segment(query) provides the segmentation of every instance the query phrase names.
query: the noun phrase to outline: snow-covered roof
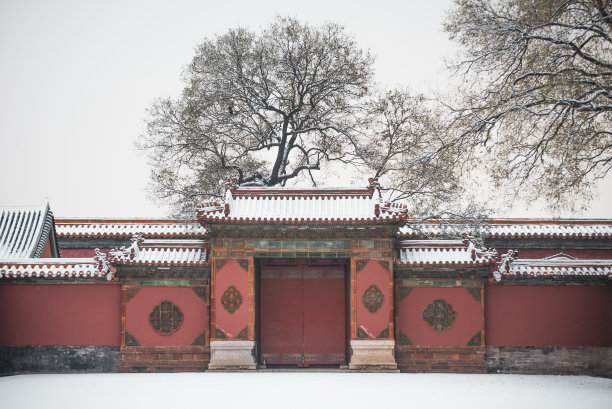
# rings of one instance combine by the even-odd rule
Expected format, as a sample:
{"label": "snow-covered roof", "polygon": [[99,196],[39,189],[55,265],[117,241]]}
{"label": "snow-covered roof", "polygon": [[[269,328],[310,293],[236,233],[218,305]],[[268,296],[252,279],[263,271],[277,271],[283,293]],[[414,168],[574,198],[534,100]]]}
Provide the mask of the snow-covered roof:
{"label": "snow-covered roof", "polygon": [[97,256],[93,258],[56,258],[34,259],[30,258],[22,259],[8,259],[0,260],[0,278],[47,278],[51,279],[56,278],[103,278],[110,281],[114,277],[106,260],[106,256],[98,252]]}
{"label": "snow-covered roof", "polygon": [[233,180],[227,184],[225,200],[202,203],[196,208],[199,221],[213,222],[315,224],[354,223],[381,223],[406,220],[407,212],[405,205],[382,203],[379,184],[373,179],[367,188],[286,188],[240,187]]}
{"label": "snow-covered roof", "polygon": [[498,255],[496,251],[476,247],[472,241],[466,240],[404,240],[397,243],[397,248],[398,256],[394,262],[399,265],[418,266],[463,266],[467,267],[491,265],[497,261]]}
{"label": "snow-covered roof", "polygon": [[58,237],[63,238],[129,238],[138,233],[142,234],[145,238],[199,238],[204,237],[206,232],[204,228],[196,222],[186,222],[169,219],[56,219],[56,226]]}
{"label": "snow-covered roof", "polygon": [[132,244],[128,247],[122,247],[109,252],[110,260],[113,265],[150,266],[201,266],[207,264],[207,243],[203,240],[145,240],[141,235],[137,235],[132,238]]}
{"label": "snow-covered roof", "polygon": [[53,214],[50,209],[49,203],[46,200],[41,207],[31,208],[8,208],[0,209],[0,259],[16,259],[32,257],[41,257],[48,239],[53,232],[54,226]]}
{"label": "snow-covered roof", "polygon": [[514,259],[512,250],[508,254],[504,255],[498,269],[494,273],[494,278],[498,281],[505,279],[538,278],[568,278],[605,277],[612,280],[612,259],[577,259],[561,254],[543,259]]}
{"label": "snow-covered roof", "polygon": [[[517,238],[521,239],[534,238],[586,239],[612,239],[612,220],[562,219],[558,220],[548,219],[493,219],[480,228],[485,237],[496,238]],[[399,231],[398,237],[414,238],[426,236],[433,237],[441,237],[463,233],[474,234],[472,226],[455,223],[448,223],[443,221],[429,222],[421,223],[416,222],[402,226]]]}

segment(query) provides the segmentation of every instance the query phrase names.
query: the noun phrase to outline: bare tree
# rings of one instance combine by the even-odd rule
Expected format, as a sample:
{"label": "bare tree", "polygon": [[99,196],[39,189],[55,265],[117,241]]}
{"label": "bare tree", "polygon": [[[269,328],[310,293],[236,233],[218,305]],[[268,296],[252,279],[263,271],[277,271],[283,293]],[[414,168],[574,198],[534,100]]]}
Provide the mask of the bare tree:
{"label": "bare tree", "polygon": [[524,195],[527,199],[544,198],[552,208],[575,208],[579,199],[590,198],[596,181],[608,174],[612,165],[612,4],[609,0],[455,0],[455,5],[444,28],[463,48],[463,53],[455,67],[463,77],[462,100],[453,107],[455,118],[450,128],[455,136],[449,145],[456,152],[478,156],[479,146],[496,185],[509,187],[511,193]]}
{"label": "bare tree", "polygon": [[[416,218],[463,217],[464,213],[457,211],[456,205],[465,195],[463,179],[468,170],[465,161],[447,146],[451,141],[443,120],[443,112],[438,105],[421,94],[412,95],[407,89],[397,89],[373,94],[372,98],[367,101],[359,129],[364,134],[356,133],[356,137],[351,139],[354,149],[355,163],[380,180],[381,186],[387,190],[389,200],[402,201],[409,205],[411,216]],[[452,214],[448,205],[452,205],[456,210]]]}
{"label": "bare tree", "polygon": [[361,50],[340,26],[334,24],[312,27],[291,19],[279,18],[259,34],[241,28],[202,42],[184,75],[186,86],[180,99],[159,99],[149,110],[147,133],[141,137],[139,144],[151,158],[153,195],[171,205],[176,216],[189,216],[201,200],[222,196],[226,179],[235,177],[241,185],[281,186],[298,181],[316,185],[333,173],[329,165],[360,175],[364,184],[368,177],[378,177],[387,189],[389,200],[401,200],[408,203],[414,216],[440,214],[439,209],[461,198],[461,162],[451,149],[445,149],[449,140],[440,120],[442,116],[423,95],[412,95],[406,90],[381,91],[374,81],[371,55]]}
{"label": "bare tree", "polygon": [[368,94],[368,89],[373,86],[372,57],[358,48],[353,39],[339,25],[329,24],[319,27],[311,27],[292,19],[280,18],[259,34],[243,29],[237,29],[202,43],[184,74],[186,87],[180,100],[160,99],[150,108],[147,134],[141,138],[140,145],[152,158],[154,195],[170,202],[180,211],[193,208],[195,202],[222,194],[223,184],[228,177],[237,177],[240,184],[281,185],[303,173],[307,173],[314,184],[314,172],[330,161],[348,161],[346,153],[350,147],[347,137],[355,128],[357,114],[362,111],[362,101]]}

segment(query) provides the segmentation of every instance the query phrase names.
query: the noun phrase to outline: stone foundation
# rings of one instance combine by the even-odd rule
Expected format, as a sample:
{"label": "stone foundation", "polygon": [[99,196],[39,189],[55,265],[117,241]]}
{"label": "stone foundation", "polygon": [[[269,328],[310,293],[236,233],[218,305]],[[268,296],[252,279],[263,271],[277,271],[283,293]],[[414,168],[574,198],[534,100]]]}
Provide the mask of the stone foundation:
{"label": "stone foundation", "polygon": [[257,367],[254,355],[255,341],[210,341],[211,356],[209,370],[224,371],[247,370],[255,370]]}
{"label": "stone foundation", "polygon": [[121,358],[119,346],[0,346],[0,375],[10,375],[36,373],[91,373],[118,372]]}
{"label": "stone foundation", "polygon": [[351,353],[349,367],[350,370],[374,372],[397,372],[397,366],[393,351],[394,351],[395,341],[391,340],[350,340]]}
{"label": "stone foundation", "polygon": [[488,373],[535,374],[576,375],[586,375],[612,377],[612,347],[558,347],[554,346],[548,347],[544,346],[488,346],[486,354],[487,367]]}
{"label": "stone foundation", "polygon": [[399,368],[401,372],[432,372],[455,373],[486,373],[485,347],[422,347],[418,346],[410,347],[401,347],[396,348],[396,357]]}
{"label": "stone foundation", "polygon": [[196,372],[203,371],[207,369],[210,357],[209,348],[200,346],[139,346],[135,347],[121,347],[121,354],[120,372]]}

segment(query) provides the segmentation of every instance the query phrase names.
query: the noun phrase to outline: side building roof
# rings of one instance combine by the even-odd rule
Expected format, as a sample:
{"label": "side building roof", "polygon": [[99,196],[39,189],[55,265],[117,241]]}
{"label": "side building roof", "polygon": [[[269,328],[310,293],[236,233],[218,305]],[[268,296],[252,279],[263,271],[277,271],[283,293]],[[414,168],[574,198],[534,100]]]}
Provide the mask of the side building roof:
{"label": "side building roof", "polygon": [[402,238],[445,237],[466,234],[470,235],[478,233],[486,238],[505,239],[612,239],[612,220],[608,219],[523,219],[517,218],[513,219],[497,218],[488,221],[479,226],[459,223],[455,223],[444,220],[438,220],[422,222],[414,221],[407,223],[398,230],[398,237]]}
{"label": "side building roof", "polygon": [[403,240],[396,243],[397,251],[397,255],[394,261],[397,266],[420,267],[471,267],[492,266],[498,261],[498,255],[497,251],[476,247],[472,241],[468,240]]}
{"label": "side building roof", "polygon": [[131,240],[131,246],[114,249],[109,253],[110,261],[113,266],[156,266],[165,267],[169,266],[188,267],[200,267],[208,264],[207,258],[208,254],[208,244],[203,240],[145,240],[142,235],[135,235]]}
{"label": "side building roof", "polygon": [[[207,230],[196,221],[183,221],[171,219],[99,218],[55,218],[55,225],[58,239],[83,238],[119,238],[128,240],[136,234],[140,233],[145,239],[200,239],[206,237]],[[505,239],[555,238],[560,239],[612,239],[612,220],[566,219],[557,220],[551,219],[492,219],[485,225],[476,228],[486,237]],[[406,239],[420,239],[425,237],[440,238],[451,236],[457,237],[464,233],[469,235],[475,233],[473,227],[439,221],[435,223],[427,222],[414,222],[401,226],[398,230],[398,237]]]}
{"label": "side building roof", "polygon": [[51,248],[51,255],[55,257],[59,257],[55,227],[54,218],[48,201],[45,201],[41,207],[33,208],[10,208],[0,209],[0,260],[12,259],[35,258],[41,258],[48,241]]}
{"label": "side building roof", "polygon": [[83,238],[106,238],[129,239],[135,235],[139,234],[146,238],[159,238],[170,239],[193,238],[203,238],[206,234],[206,229],[196,222],[183,221],[171,219],[157,219],[113,218],[57,218],[56,222],[57,234],[60,239]]}
{"label": "side building roof", "polygon": [[77,278],[92,279],[96,279],[109,281],[113,280],[114,276],[106,260],[106,256],[102,254],[98,254],[95,258],[52,258],[0,260],[0,278],[11,279],[72,279]]}
{"label": "side building roof", "polygon": [[496,281],[508,281],[530,279],[612,279],[612,259],[578,259],[563,254],[559,254],[542,259],[515,259],[511,250],[507,254],[502,256],[497,270],[493,272],[493,276]]}

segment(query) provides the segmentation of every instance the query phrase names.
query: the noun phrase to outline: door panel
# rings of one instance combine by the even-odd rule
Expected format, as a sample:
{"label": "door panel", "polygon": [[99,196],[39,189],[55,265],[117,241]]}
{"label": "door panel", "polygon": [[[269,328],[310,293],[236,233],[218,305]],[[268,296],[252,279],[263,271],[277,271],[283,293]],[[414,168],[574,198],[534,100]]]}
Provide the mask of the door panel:
{"label": "door panel", "polygon": [[321,277],[308,278],[308,271],[305,271],[304,280],[304,355],[306,364],[342,364],[345,360],[344,352],[346,343],[345,336],[345,318],[344,275],[342,270],[335,271],[329,270]]}
{"label": "door panel", "polygon": [[261,362],[265,364],[281,364],[303,366],[322,364],[343,364],[345,360],[346,339],[345,308],[345,287],[344,272],[342,268],[328,269],[303,267],[283,268],[270,268],[262,267],[260,293],[260,336]]}
{"label": "door panel", "polygon": [[261,338],[262,363],[271,364],[292,364],[301,363],[301,356],[303,348],[302,308],[302,284],[301,271],[288,271],[270,270],[262,272],[261,283],[261,315],[262,319],[261,332]]}

